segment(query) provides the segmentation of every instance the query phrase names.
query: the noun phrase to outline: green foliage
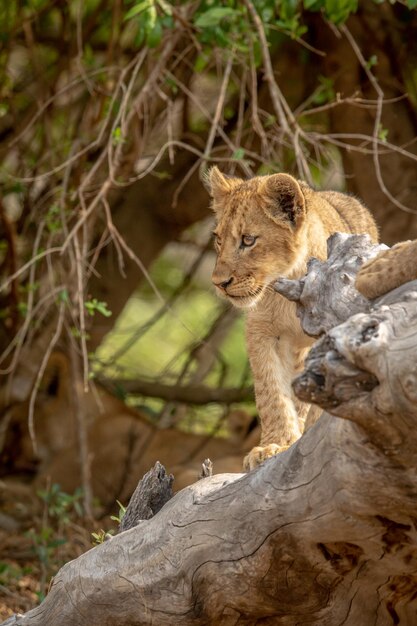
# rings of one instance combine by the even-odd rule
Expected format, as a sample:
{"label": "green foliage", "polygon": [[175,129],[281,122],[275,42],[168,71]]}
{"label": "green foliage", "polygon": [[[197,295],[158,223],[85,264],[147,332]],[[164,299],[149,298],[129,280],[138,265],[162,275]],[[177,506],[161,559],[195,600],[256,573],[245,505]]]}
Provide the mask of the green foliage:
{"label": "green foliage", "polygon": [[58,300],[63,303],[66,304],[70,303],[69,302],[69,294],[67,289],[62,289],[58,295]]}
{"label": "green foliage", "polygon": [[82,490],[78,489],[72,494],[68,494],[62,491],[58,484],[52,484],[49,489],[38,490],[37,494],[44,503],[47,508],[48,514],[50,518],[55,519],[64,524],[68,524],[70,520],[71,515],[75,513],[80,518],[83,514],[83,510],[81,502],[82,498]]}
{"label": "green foliage", "polygon": [[374,54],[368,59],[367,64],[368,69],[370,69],[378,64],[378,60],[377,55]]}
{"label": "green foliage", "polygon": [[17,308],[19,313],[22,318],[25,318],[27,314],[28,308],[28,306],[26,302],[24,302],[20,301],[19,303],[18,301]]}
{"label": "green foliage", "polygon": [[324,8],[326,16],[332,22],[337,25],[343,23],[348,18],[351,13],[356,13],[358,6],[358,0],[325,0],[324,4]]}
{"label": "green foliage", "polygon": [[119,511],[117,516],[112,515],[110,518],[112,520],[118,522],[118,524],[120,524],[126,512],[126,507],[118,500],[117,499],[117,503],[119,507]]}
{"label": "green foliage", "polygon": [[137,28],[137,32],[135,42],[138,46],[145,44],[151,48],[157,47],[160,43],[163,35],[164,29],[171,29],[174,24],[172,17],[172,8],[170,4],[164,0],[141,0],[140,2],[134,3],[124,16],[124,21],[135,20]]}
{"label": "green foliage", "polygon": [[333,79],[321,75],[318,77],[319,85],[313,94],[312,98],[312,102],[317,105],[321,105],[330,102],[334,100],[335,94],[334,87],[334,83]]}
{"label": "green foliage", "polygon": [[87,301],[84,304],[87,311],[90,316],[94,316],[96,311],[105,317],[109,317],[113,314],[107,307],[107,303],[103,301],[99,301],[95,298]]}
{"label": "green foliage", "polygon": [[[207,0],[201,2],[194,18],[194,24],[201,31],[200,38],[201,43],[223,47],[235,46],[235,49],[245,54],[249,51],[249,43],[254,47],[255,51],[258,46],[258,36],[250,17],[244,4],[233,0]],[[336,24],[342,24],[358,7],[358,0],[255,0],[253,4],[262,21],[267,36],[272,44],[274,40],[274,31],[278,28],[294,38],[299,38],[307,32],[307,27],[302,22],[302,11],[322,11],[329,20]],[[197,66],[196,71],[200,71],[204,60],[200,59]]]}
{"label": "green foliage", "polygon": [[91,533],[91,535],[93,539],[93,544],[94,546],[99,545],[103,543],[107,540],[112,538],[114,536],[114,532],[113,530],[107,531],[106,531],[102,529],[99,530]]}
{"label": "green foliage", "polygon": [[384,128],[381,123],[378,130],[378,139],[383,142],[386,142],[388,138],[388,129]]}
{"label": "green foliage", "polygon": [[154,9],[154,5],[152,1],[150,0],[145,0],[137,4],[133,5],[129,11],[125,14],[124,19],[124,20],[128,20],[134,17],[139,15],[143,12]]}
{"label": "green foliage", "polygon": [[239,148],[233,153],[232,158],[239,161],[244,159],[245,154],[245,150],[243,148]]}
{"label": "green foliage", "polygon": [[119,127],[117,127],[113,130],[112,135],[113,145],[119,145],[125,143],[126,143],[126,139],[124,138],[122,134],[122,129]]}
{"label": "green foliage", "polygon": [[32,530],[28,531],[27,536],[32,542],[35,555],[43,566],[47,569],[49,569],[51,565],[51,561],[56,551],[56,549],[66,543],[66,539],[64,538],[57,537],[55,529],[50,526],[44,526],[37,530]]}
{"label": "green foliage", "polygon": [[238,10],[230,7],[218,6],[209,9],[203,13],[200,14],[195,21],[195,26],[202,29],[214,27],[219,26],[225,18],[237,17],[239,14]]}
{"label": "green foliage", "polygon": [[81,504],[82,490],[78,489],[72,494],[64,493],[58,484],[52,484],[49,488],[38,490],[37,494],[44,506],[41,526],[30,529],[25,535],[31,540],[34,553],[40,564],[42,573],[40,591],[38,595],[42,601],[46,594],[47,581],[60,565],[59,548],[68,543],[63,529],[69,526],[72,520],[83,516],[83,509]]}
{"label": "green foliage", "polygon": [[60,232],[62,225],[59,206],[54,205],[49,208],[46,217],[46,225],[50,233]]}
{"label": "green foliage", "polygon": [[23,577],[27,575],[32,573],[32,567],[28,566],[20,566],[16,564],[11,564],[5,561],[0,561],[0,584],[8,588],[11,584],[19,580]]}
{"label": "green foliage", "polygon": [[[93,539],[93,545],[99,545],[107,540],[112,538],[116,532],[113,528],[107,531],[100,529],[95,532],[92,532],[91,535]],[[111,515],[110,519],[120,524],[126,512],[126,507],[117,499],[117,503],[119,507],[118,515]]]}

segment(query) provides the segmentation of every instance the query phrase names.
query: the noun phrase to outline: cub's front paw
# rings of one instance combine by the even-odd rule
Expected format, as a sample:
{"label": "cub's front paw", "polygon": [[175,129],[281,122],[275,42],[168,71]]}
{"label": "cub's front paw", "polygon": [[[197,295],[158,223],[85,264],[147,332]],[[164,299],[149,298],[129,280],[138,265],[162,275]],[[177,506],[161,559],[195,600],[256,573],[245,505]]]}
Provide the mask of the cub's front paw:
{"label": "cub's front paw", "polygon": [[243,465],[245,471],[249,471],[253,469],[261,464],[267,459],[277,454],[286,450],[289,446],[280,446],[276,444],[270,444],[266,446],[258,446],[253,448],[248,455],[244,458]]}

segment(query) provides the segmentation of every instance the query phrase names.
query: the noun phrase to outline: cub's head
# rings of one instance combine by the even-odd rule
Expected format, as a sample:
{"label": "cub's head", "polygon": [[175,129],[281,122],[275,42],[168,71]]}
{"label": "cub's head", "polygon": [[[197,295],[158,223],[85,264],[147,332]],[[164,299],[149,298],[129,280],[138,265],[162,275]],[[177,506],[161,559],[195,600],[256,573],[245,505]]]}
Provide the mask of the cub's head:
{"label": "cub's head", "polygon": [[305,221],[305,199],[299,184],[294,178],[286,174],[279,174],[257,177],[247,180],[227,177],[220,172],[217,167],[213,167],[207,177],[207,181],[217,222],[214,233],[217,258],[212,278],[218,294],[227,298],[236,306],[241,308],[252,307],[259,302],[272,282],[281,276],[288,276],[299,260],[303,258],[303,225]]}

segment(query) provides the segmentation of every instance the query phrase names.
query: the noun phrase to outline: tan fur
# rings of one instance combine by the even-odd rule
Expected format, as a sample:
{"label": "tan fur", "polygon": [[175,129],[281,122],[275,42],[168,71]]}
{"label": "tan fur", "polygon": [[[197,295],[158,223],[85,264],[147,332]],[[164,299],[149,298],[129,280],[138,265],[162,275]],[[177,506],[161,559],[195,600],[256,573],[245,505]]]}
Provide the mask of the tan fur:
{"label": "tan fur", "polygon": [[[85,394],[80,389],[80,398],[88,425],[89,452],[91,456],[91,482],[94,495],[105,507],[111,507],[117,499],[126,503],[141,477],[159,460],[175,476],[174,489],[178,490],[196,481],[201,469],[201,462],[208,457],[214,462],[214,473],[241,471],[243,457],[259,439],[259,426],[250,430],[254,419],[243,411],[233,411],[228,415],[229,439],[186,433],[174,428],[160,430],[141,412],[128,407],[97,384],[96,389]],[[7,474],[37,469],[36,485],[58,483],[63,491],[71,493],[81,484],[81,478],[77,426],[71,401],[71,384],[68,362],[64,354],[56,353],[51,357],[36,405],[34,422],[38,451],[34,453],[27,428],[28,405],[22,403],[11,410],[1,464]]]}
{"label": "tan fur", "polygon": [[[296,315],[295,305],[273,291],[272,283],[281,276],[292,278],[300,277],[305,273],[307,260],[312,256],[322,259],[326,258],[326,240],[332,232],[369,233],[376,242],[378,235],[376,225],[368,211],[358,200],[345,194],[331,191],[316,191],[285,173],[245,180],[225,177],[215,166],[210,172],[208,179],[217,221],[215,232],[218,255],[212,278],[219,294],[227,298],[234,306],[247,309],[247,345],[255,384],[256,402],[261,421],[261,444],[252,450],[245,460],[246,468],[251,469],[268,457],[286,448],[300,437],[308,408],[296,399],[292,392],[291,381],[301,367],[312,342],[302,331]],[[243,235],[257,237],[253,246],[243,247]],[[251,243],[247,236],[244,241]]]}
{"label": "tan fur", "polygon": [[417,279],[417,240],[401,242],[395,245],[390,249],[382,252],[362,266],[356,277],[356,288],[366,297],[370,299],[376,298],[409,281]]}

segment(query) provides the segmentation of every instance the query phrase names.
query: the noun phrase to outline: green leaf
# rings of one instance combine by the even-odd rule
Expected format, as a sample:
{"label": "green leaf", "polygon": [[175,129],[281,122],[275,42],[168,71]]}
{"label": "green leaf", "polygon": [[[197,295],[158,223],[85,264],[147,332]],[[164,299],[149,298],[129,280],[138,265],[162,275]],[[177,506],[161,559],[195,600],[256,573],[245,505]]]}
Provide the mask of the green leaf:
{"label": "green leaf", "polygon": [[107,303],[99,301],[95,298],[85,302],[85,307],[89,315],[93,316],[97,312],[101,314],[105,317],[109,317],[113,314],[107,307]]}
{"label": "green leaf", "polygon": [[276,21],[276,25],[280,27],[284,30],[288,32],[292,37],[301,37],[307,30],[306,26],[300,24],[300,16],[297,14],[293,15],[287,14],[281,14],[282,19]]}
{"label": "green leaf", "polygon": [[157,3],[165,14],[168,15],[172,15],[172,8],[168,2],[165,1],[167,0],[157,0]]}
{"label": "green leaf", "polygon": [[333,23],[337,24],[341,24],[348,18],[350,14],[356,12],[358,5],[358,0],[325,0],[325,11],[326,15]]}
{"label": "green leaf", "polygon": [[159,45],[160,42],[162,37],[162,27],[160,21],[158,21],[160,20],[156,21],[153,28],[148,32],[147,39],[147,43],[150,48],[154,48]]}
{"label": "green leaf", "polygon": [[378,61],[377,55],[373,54],[368,60],[366,66],[367,64],[368,69],[372,68],[373,66],[377,65]]}
{"label": "green leaf", "polygon": [[119,523],[120,524],[125,514],[127,509],[126,508],[119,500],[116,500],[116,501],[119,506],[119,512],[118,516],[113,515],[109,517],[111,518],[110,519]]}
{"label": "green leaf", "polygon": [[59,301],[65,304],[68,304],[69,300],[69,297],[68,290],[65,288],[59,292],[58,297]]}
{"label": "green leaf", "polygon": [[145,31],[143,27],[140,27],[135,37],[134,42],[137,47],[141,47],[143,44],[145,40]]}
{"label": "green leaf", "polygon": [[378,131],[378,137],[382,142],[386,142],[388,137],[388,129],[385,128],[380,124]]}
{"label": "green leaf", "polygon": [[305,9],[307,10],[314,11],[318,11],[322,8],[324,3],[323,0],[303,0],[303,4]]}
{"label": "green leaf", "polygon": [[166,171],[160,171],[154,170],[152,174],[152,175],[160,180],[172,180],[173,177],[171,173]]}
{"label": "green leaf", "polygon": [[152,0],[143,0],[143,1],[134,6],[128,11],[124,17],[124,21],[126,21],[139,14],[149,9],[152,5]]}
{"label": "green leaf", "polygon": [[54,205],[49,208],[46,217],[46,225],[50,233],[54,233],[60,231],[62,227],[61,221],[60,210],[59,206]]}
{"label": "green leaf", "polygon": [[224,18],[231,17],[237,14],[238,12],[237,10],[230,7],[215,7],[210,9],[196,18],[195,25],[200,28],[207,28],[217,26]]}
{"label": "green leaf", "polygon": [[173,29],[175,24],[173,17],[168,15],[165,15],[160,18],[160,22],[163,28],[166,29]]}
{"label": "green leaf", "polygon": [[146,26],[148,34],[154,29],[157,23],[157,12],[155,6],[151,5],[149,9],[146,14],[147,22],[147,26]]}
{"label": "green leaf", "polygon": [[217,45],[224,48],[229,48],[230,46],[230,38],[228,33],[224,31],[222,27],[218,26],[217,26],[215,27],[214,28],[214,32],[216,40]]}
{"label": "green leaf", "polygon": [[413,9],[417,8],[417,0],[407,0],[406,4],[409,9]]}
{"label": "green leaf", "polygon": [[122,144],[126,142],[126,139],[123,137],[121,127],[118,126],[113,130],[112,135],[112,141],[113,145],[117,145]]}
{"label": "green leaf", "polygon": [[23,302],[19,302],[17,305],[17,309],[19,313],[22,317],[26,317],[28,309],[27,303]]}
{"label": "green leaf", "polygon": [[273,20],[274,16],[274,11],[272,6],[266,6],[261,12],[261,18],[263,23],[269,23]]}
{"label": "green leaf", "polygon": [[178,93],[178,85],[174,78],[168,77],[165,80],[166,83],[169,87],[172,93],[175,95]]}
{"label": "green leaf", "polygon": [[96,308],[98,312],[102,314],[105,317],[109,317],[113,314],[112,313],[111,311],[107,309],[107,307],[106,303],[98,303]]}
{"label": "green leaf", "polygon": [[126,507],[118,500],[116,500],[116,501],[119,506],[120,512],[118,513],[122,513],[124,515],[126,513],[127,507]]}
{"label": "green leaf", "polygon": [[195,72],[200,73],[204,70],[210,60],[210,58],[208,54],[202,53],[198,55],[194,64],[194,68]]}
{"label": "green leaf", "polygon": [[239,148],[233,153],[232,158],[236,160],[241,160],[244,158],[245,154],[245,150],[243,148]]}
{"label": "green leaf", "polygon": [[298,9],[298,0],[281,0],[279,8],[279,15],[281,19],[285,21],[290,20],[295,17]]}
{"label": "green leaf", "polygon": [[332,78],[324,77],[326,76],[319,75],[319,81],[320,85],[316,89],[312,97],[312,102],[317,105],[321,105],[333,101],[335,97],[334,82]]}

